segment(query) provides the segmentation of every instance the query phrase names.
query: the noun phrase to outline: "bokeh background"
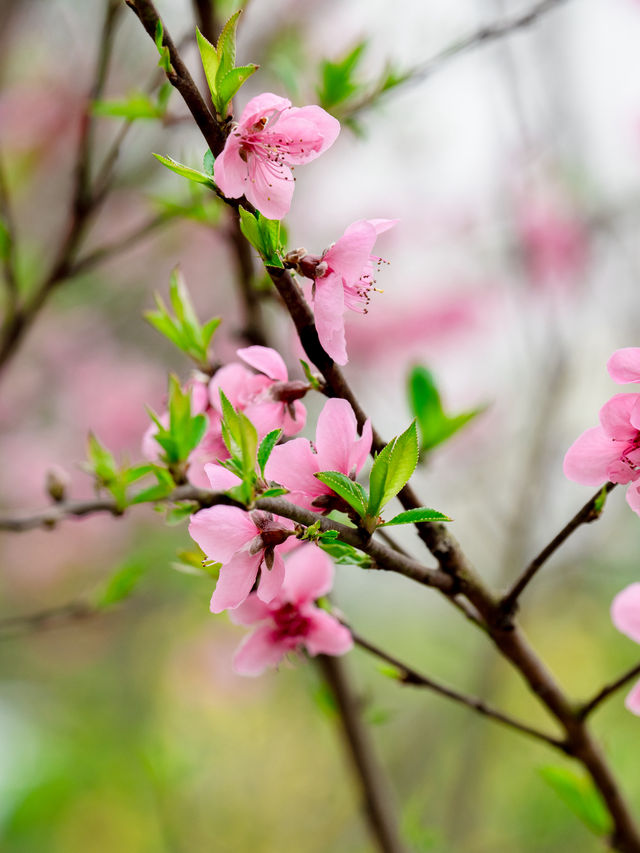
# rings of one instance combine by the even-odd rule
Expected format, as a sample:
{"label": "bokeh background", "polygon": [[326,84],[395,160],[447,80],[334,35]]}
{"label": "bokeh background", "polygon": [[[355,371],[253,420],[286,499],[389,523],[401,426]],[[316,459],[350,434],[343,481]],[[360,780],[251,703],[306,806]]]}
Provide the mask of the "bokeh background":
{"label": "bokeh background", "polygon": [[[572,0],[551,11],[528,29],[445,62],[432,76],[394,89],[344,130],[331,151],[300,171],[289,224],[289,244],[320,252],[356,218],[399,218],[399,225],[379,242],[386,266],[368,315],[349,320],[349,379],[383,435],[396,435],[410,420],[405,377],[415,363],[432,369],[451,412],[487,404],[486,412],[424,462],[415,479],[422,500],[455,518],[453,530],[485,578],[504,587],[590,495],[562,476],[562,454],[617,388],[606,375],[605,360],[617,347],[639,345],[640,93],[640,4],[631,0]],[[313,664],[288,666],[255,680],[234,675],[230,660],[243,630],[208,612],[211,580],[175,570],[176,552],[190,546],[185,524],[167,528],[161,514],[141,508],[120,519],[96,517],[0,539],[0,849],[9,853],[157,853],[275,851],[362,853],[373,850],[359,810],[359,794],[345,758],[330,697]],[[187,378],[190,367],[141,317],[179,262],[201,317],[224,316],[215,354],[226,361],[244,341],[226,214],[150,157],[155,150],[200,169],[205,146],[173,93],[166,121],[135,121],[117,159],[114,188],[83,241],[83,252],[124,241],[131,232],[162,215],[146,237],[57,288],[0,379],[0,502],[4,512],[43,506],[45,473],[54,463],[67,470],[74,496],[91,495],[91,481],[81,469],[89,429],[115,453],[137,460],[148,420],[144,404],[162,409],[168,368]],[[562,762],[543,748],[426,692],[401,687],[383,676],[375,662],[356,650],[347,660],[395,795],[406,839],[413,850],[465,853],[597,851],[601,846],[545,782],[539,769]],[[21,287],[27,290],[45,273],[65,230],[79,124],[89,88],[104,8],[98,0],[0,1],[0,148],[15,214]],[[364,39],[368,42],[357,76],[369,89],[387,65],[404,70],[428,59],[479,26],[517,14],[530,4],[495,0],[323,0],[249,0],[239,32],[239,59],[262,64],[238,100],[264,90],[287,94],[299,105],[316,102],[322,61],[340,59]],[[640,522],[617,489],[599,522],[579,531],[544,570],[523,602],[522,620],[531,639],[575,698],[586,698],[637,660],[638,649],[609,623],[613,594],[639,577]],[[335,600],[359,632],[418,668],[541,726],[547,722],[519,681],[465,621],[434,594],[399,578],[339,566]],[[104,98],[119,99],[153,81],[158,54],[133,15],[122,10]],[[636,812],[640,807],[639,724],[616,695],[593,721]],[[125,566],[137,577],[136,588],[123,603],[91,618],[9,631],[1,620],[89,598]],[[159,9],[199,78],[190,3],[162,0]],[[262,304],[271,337],[295,371],[299,353],[288,321],[268,294]],[[122,120],[104,117],[96,123],[97,163],[120,131]],[[417,556],[421,548],[409,531],[402,541]],[[238,5],[217,3],[222,19]],[[318,413],[321,399],[308,399],[309,413]]]}

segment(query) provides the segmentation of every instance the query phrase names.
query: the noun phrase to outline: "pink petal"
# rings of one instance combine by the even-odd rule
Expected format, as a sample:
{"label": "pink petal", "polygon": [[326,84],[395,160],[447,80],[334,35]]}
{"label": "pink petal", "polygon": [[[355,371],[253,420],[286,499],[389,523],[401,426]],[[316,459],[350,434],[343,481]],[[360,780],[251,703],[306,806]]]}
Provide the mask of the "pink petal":
{"label": "pink petal", "polygon": [[191,410],[193,414],[205,413],[209,405],[208,392],[208,383],[203,382],[196,379],[188,383],[187,387],[191,392]]}
{"label": "pink petal", "polygon": [[291,107],[291,102],[287,99],[268,92],[259,95],[251,99],[244,108],[239,120],[239,127],[242,132],[250,131],[253,125],[263,117],[269,117],[275,112],[281,112]]}
{"label": "pink petal", "polygon": [[565,476],[574,481],[586,485],[599,485],[609,480],[609,468],[620,456],[621,446],[608,437],[600,426],[586,431],[574,442],[565,455],[563,469]]}
{"label": "pink petal", "polygon": [[242,604],[229,612],[229,618],[235,624],[248,626],[269,618],[271,611],[268,605],[259,599],[256,593],[251,593]]}
{"label": "pink petal", "polygon": [[626,494],[626,500],[631,509],[640,516],[640,482],[636,481],[631,483],[628,488]]}
{"label": "pink petal", "polygon": [[350,472],[354,471],[358,474],[366,462],[371,449],[372,439],[372,431],[371,422],[367,419],[363,425],[362,436],[359,440],[355,442],[351,449],[349,460]]}
{"label": "pink petal", "polygon": [[211,463],[207,463],[204,467],[204,471],[210,487],[213,491],[218,491],[225,492],[241,484],[242,482],[241,478],[227,469],[219,465]]}
{"label": "pink petal", "polygon": [[232,132],[226,141],[223,151],[219,154],[214,163],[214,179],[221,192],[228,198],[238,198],[243,195],[248,184],[248,171],[247,164],[240,156],[240,137]]}
{"label": "pink petal", "polygon": [[276,123],[265,131],[265,138],[278,145],[283,152],[287,163],[294,165],[302,164],[312,161],[331,146],[335,141],[340,131],[340,122],[320,107],[312,105],[301,108],[292,108],[283,112]]}
{"label": "pink petal", "polygon": [[613,353],[607,363],[607,369],[612,379],[617,383],[622,384],[636,382],[640,382],[640,347],[628,347],[620,349]]}
{"label": "pink petal", "polygon": [[306,423],[306,407],[297,399],[293,404],[295,418],[291,417],[288,407],[284,405],[283,429],[285,436],[291,436],[296,434],[303,429]]}
{"label": "pink petal", "polygon": [[282,164],[277,166],[271,161],[252,153],[249,157],[249,179],[244,188],[246,197],[260,212],[265,217],[272,220],[281,220],[289,211],[295,186],[292,172],[287,166]]}
{"label": "pink petal", "polygon": [[234,555],[239,550],[257,535],[257,529],[247,512],[237,507],[216,506],[201,510],[192,516],[189,527],[189,534],[202,549],[209,558],[224,563],[230,560]]}
{"label": "pink petal", "polygon": [[278,352],[272,348],[256,345],[245,348],[238,349],[237,354],[241,359],[255,369],[265,374],[271,379],[286,382],[288,379],[288,372],[284,361]]}
{"label": "pink petal", "polygon": [[636,437],[638,430],[631,423],[631,416],[640,397],[638,394],[617,394],[604,404],[599,413],[600,422],[607,436],[616,440],[627,441]]}
{"label": "pink petal", "polygon": [[285,644],[278,643],[274,629],[269,626],[262,626],[254,631],[245,638],[234,655],[233,664],[235,670],[238,674],[250,676],[260,675],[266,668],[277,665],[287,652],[289,647]]}
{"label": "pink petal", "polygon": [[640,681],[635,685],[627,696],[625,701],[625,705],[628,710],[637,715],[640,716]]}
{"label": "pink petal", "polygon": [[316,281],[314,305],[315,323],[320,343],[329,356],[338,364],[344,365],[348,362],[344,325],[344,291],[341,278],[337,274],[330,273]]}
{"label": "pink petal", "polygon": [[385,232],[389,230],[397,224],[401,220],[397,219],[373,219],[371,220],[367,220],[375,229],[377,235]]}
{"label": "pink petal", "polygon": [[274,549],[274,561],[271,570],[267,569],[264,560],[261,565],[261,574],[257,594],[260,599],[267,603],[271,602],[278,594],[281,591],[285,576],[285,564],[279,548]]}
{"label": "pink petal", "polygon": [[309,653],[314,656],[318,654],[341,655],[349,651],[353,646],[353,640],[349,630],[328,613],[318,608],[313,608],[313,613],[310,617],[311,624],[305,637],[304,643]]}
{"label": "pink petal", "polygon": [[287,498],[304,507],[311,509],[311,501],[320,494],[327,494],[331,491],[313,476],[319,469],[317,459],[311,448],[310,442],[306,439],[298,438],[277,446],[273,450],[265,467],[265,475],[269,481],[273,481],[289,490],[290,494]]}
{"label": "pink petal", "polygon": [[285,566],[285,578],[282,595],[288,601],[298,605],[311,602],[324,595],[332,589],[334,572],[333,563],[327,554],[314,544],[302,544],[287,560]]}
{"label": "pink petal", "polygon": [[640,583],[634,583],[627,587],[615,596],[611,606],[611,616],[613,623],[617,629],[636,642],[640,644]]}
{"label": "pink petal", "polygon": [[209,385],[209,396],[211,404],[217,412],[221,412],[221,406],[219,392],[220,388],[235,408],[243,407],[246,400],[248,385],[255,376],[241,364],[233,363],[224,366],[216,372]]}
{"label": "pink petal", "polygon": [[252,555],[247,551],[239,551],[233,558],[221,567],[219,577],[210,604],[210,610],[214,613],[219,613],[227,609],[235,608],[244,602],[251,591],[256,579],[260,562],[262,558],[262,552]]}
{"label": "pink petal", "polygon": [[360,220],[348,226],[343,235],[323,256],[330,269],[351,282],[355,282],[360,278],[368,261],[376,239],[376,228],[366,220]]}
{"label": "pink petal", "polygon": [[318,457],[319,470],[330,470],[339,471],[348,475],[350,471],[353,446],[358,438],[356,418],[350,403],[344,399],[336,398],[330,398],[325,404],[318,418],[315,443]]}
{"label": "pink petal", "polygon": [[284,419],[284,403],[266,399],[263,401],[258,401],[247,405],[244,410],[246,415],[255,427],[260,438],[264,437],[268,433],[273,430],[282,428]]}

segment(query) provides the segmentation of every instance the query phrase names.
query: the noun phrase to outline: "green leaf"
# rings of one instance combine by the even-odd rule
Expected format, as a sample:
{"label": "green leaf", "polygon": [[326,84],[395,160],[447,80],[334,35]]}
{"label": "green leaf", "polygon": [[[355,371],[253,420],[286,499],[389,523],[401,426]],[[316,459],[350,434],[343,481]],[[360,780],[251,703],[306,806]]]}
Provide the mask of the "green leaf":
{"label": "green leaf", "polygon": [[160,57],[158,64],[168,75],[172,69],[168,47],[163,44],[164,36],[162,21],[159,18],[156,25],[154,40]]}
{"label": "green leaf", "polygon": [[218,39],[216,49],[219,60],[219,66],[216,75],[216,79],[218,83],[222,79],[234,68],[236,55],[236,33],[237,25],[241,10],[238,10],[228,19],[223,28]]}
{"label": "green leaf", "polygon": [[318,537],[317,542],[320,547],[339,565],[349,565],[356,566],[363,569],[370,569],[373,565],[373,560],[366,554],[328,534],[338,533],[335,531],[325,531]]}
{"label": "green leaf", "polygon": [[342,498],[362,517],[366,514],[367,496],[363,488],[360,484],[355,482],[341,472],[333,471],[319,472],[313,475],[321,482],[328,486]]}
{"label": "green leaf", "polygon": [[306,378],[309,383],[314,390],[320,390],[322,386],[318,376],[314,375],[311,370],[310,366],[304,359],[299,359],[301,365]]}
{"label": "green leaf", "polygon": [[89,469],[94,475],[101,485],[107,486],[115,479],[118,469],[114,456],[102,445],[94,434],[91,431],[88,436],[88,453]]}
{"label": "green leaf", "polygon": [[354,78],[354,74],[363,56],[366,46],[366,40],[355,46],[351,51],[338,61],[324,60],[321,65],[321,83],[317,90],[320,104],[325,110],[343,103],[359,91],[363,87]]}
{"label": "green leaf", "polygon": [[153,152],[154,157],[171,171],[196,183],[205,185],[212,189],[217,189],[211,176],[199,171],[186,166],[168,157]]}
{"label": "green leaf", "polygon": [[277,497],[287,494],[287,489],[276,487],[273,488],[269,488],[264,491],[260,494],[260,497],[268,498]]}
{"label": "green leaf", "polygon": [[590,778],[567,768],[558,766],[547,766],[540,769],[540,773],[545,782],[551,787],[570,810],[574,812],[593,833],[599,836],[608,835],[613,829],[612,821],[599,793]]}
{"label": "green leaf", "polygon": [[184,501],[175,504],[174,506],[167,508],[165,519],[169,526],[173,526],[180,523],[188,518],[200,508],[197,503],[190,501]]}
{"label": "green leaf", "polygon": [[241,230],[245,237],[258,251],[267,265],[283,268],[283,264],[280,258],[280,232],[281,226],[279,221],[266,219],[258,212],[254,215],[240,206],[239,210]]}
{"label": "green leaf", "polygon": [[412,412],[417,419],[420,428],[421,438],[421,450],[427,451],[446,441],[479,414],[484,411],[486,407],[481,407],[453,416],[447,415],[443,408],[439,391],[434,378],[429,370],[418,365],[411,372],[409,378],[409,399]]}
{"label": "green leaf", "polygon": [[102,609],[106,608],[122,601],[131,595],[146,570],[146,566],[136,562],[128,562],[116,570],[107,580],[95,598],[95,607]]}
{"label": "green leaf", "polygon": [[601,490],[594,502],[593,510],[596,515],[600,514],[604,508],[608,494],[607,487],[608,486],[604,485]]}
{"label": "green leaf", "polygon": [[231,69],[218,83],[218,91],[220,102],[223,108],[226,113],[226,107],[247,79],[258,70],[259,66],[255,64],[252,64]]}
{"label": "green leaf", "polygon": [[205,74],[212,98],[214,102],[217,96],[216,81],[216,77],[220,63],[219,57],[215,47],[204,37],[198,28],[196,28],[196,38]]}
{"label": "green leaf", "polygon": [[5,260],[8,258],[12,246],[11,235],[6,223],[0,218],[0,259]]}
{"label": "green leaf", "polygon": [[212,177],[213,177],[215,159],[210,149],[206,149],[208,150],[204,153],[203,164],[204,172]]}
{"label": "green leaf", "polygon": [[443,522],[452,521],[451,518],[440,512],[425,507],[421,507],[402,512],[389,521],[383,522],[380,526],[392,526],[406,524],[413,524],[421,522]]}
{"label": "green leaf", "polygon": [[406,485],[414,471],[418,460],[418,437],[415,419],[407,430],[387,444],[374,460],[370,476],[370,495],[367,513],[370,517],[375,518],[383,507]]}
{"label": "green leaf", "polygon": [[277,444],[282,434],[282,429],[275,429],[267,434],[263,439],[260,444],[257,455],[258,466],[262,477],[264,477],[264,469],[273,449]]}
{"label": "green leaf", "polygon": [[146,93],[138,92],[132,92],[125,99],[99,100],[94,101],[91,106],[91,111],[94,116],[121,118],[131,121],[142,119],[148,120],[162,118],[165,113],[165,106],[153,101]]}

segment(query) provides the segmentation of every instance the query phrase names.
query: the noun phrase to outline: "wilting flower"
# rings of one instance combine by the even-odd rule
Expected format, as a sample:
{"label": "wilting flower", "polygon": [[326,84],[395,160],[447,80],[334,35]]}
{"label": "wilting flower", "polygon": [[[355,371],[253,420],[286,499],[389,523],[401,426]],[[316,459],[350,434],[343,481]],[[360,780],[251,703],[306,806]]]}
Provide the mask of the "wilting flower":
{"label": "wilting flower", "polygon": [[222,152],[216,159],[214,166],[214,178],[223,194],[231,199],[244,196],[268,219],[282,219],[289,210],[294,188],[294,179],[290,167],[310,162],[331,146],[339,134],[340,126],[338,121],[318,106],[292,107],[290,101],[270,93],[265,93],[250,100],[241,115],[239,122],[233,127]]}
{"label": "wilting flower", "polygon": [[236,351],[239,357],[260,373],[253,373],[240,364],[226,365],[215,374],[209,386],[209,395],[212,406],[220,411],[219,389],[223,391],[225,395],[236,409],[242,410],[253,424],[261,437],[275,429],[282,429],[286,436],[297,434],[304,426],[306,421],[306,409],[300,401],[310,387],[302,381],[289,381],[287,369],[282,357],[273,349],[261,346],[252,346]]}
{"label": "wilting flower", "polygon": [[345,309],[366,313],[371,291],[375,285],[374,267],[383,260],[371,254],[377,236],[395,225],[397,220],[359,220],[348,227],[341,238],[320,257],[306,254],[306,250],[297,250],[287,256],[288,264],[306,277],[313,279],[313,299],[316,327],[320,343],[333,360],[342,365],[347,363],[344,321]]}
{"label": "wilting flower", "polygon": [[294,439],[274,448],[265,468],[265,476],[288,489],[290,493],[287,498],[303,507],[317,511],[333,508],[336,498],[335,493],[313,475],[319,471],[337,471],[353,478],[362,469],[371,448],[372,434],[370,423],[367,419],[359,438],[356,419],[351,405],[343,399],[331,398],[326,403],[318,418],[315,445],[305,438]]}
{"label": "wilting flower", "polygon": [[582,484],[596,486],[608,480],[620,484],[630,484],[626,496],[627,502],[636,513],[640,513],[640,394],[617,394],[602,407],[599,414],[600,426],[585,431],[568,450],[564,460],[564,473],[570,479]]}
{"label": "wilting flower", "polygon": [[329,557],[315,545],[307,544],[302,546],[287,559],[284,582],[278,595],[267,604],[253,592],[243,604],[229,614],[235,624],[258,626],[241,644],[234,657],[234,667],[239,674],[257,676],[267,667],[277,665],[286,654],[305,648],[310,655],[324,654],[341,655],[352,649],[353,642],[350,632],[327,612],[315,606],[314,601],[330,591],[333,580],[333,566]]}
{"label": "wilting flower", "polygon": [[[614,598],[611,608],[611,617],[616,628],[637,643],[640,643],[640,583],[634,583],[622,591]],[[640,716],[640,682],[638,682],[627,696],[625,704],[628,709],[635,714]]]}
{"label": "wilting flower", "polygon": [[189,533],[209,559],[222,564],[216,587],[211,600],[211,612],[218,613],[229,608],[235,608],[248,597],[260,571],[260,579],[257,591],[258,599],[267,602],[271,601],[281,588],[284,578],[284,562],[281,554],[298,544],[295,539],[290,540],[295,526],[290,520],[257,510],[247,512],[237,507],[215,506],[197,512],[190,518]]}

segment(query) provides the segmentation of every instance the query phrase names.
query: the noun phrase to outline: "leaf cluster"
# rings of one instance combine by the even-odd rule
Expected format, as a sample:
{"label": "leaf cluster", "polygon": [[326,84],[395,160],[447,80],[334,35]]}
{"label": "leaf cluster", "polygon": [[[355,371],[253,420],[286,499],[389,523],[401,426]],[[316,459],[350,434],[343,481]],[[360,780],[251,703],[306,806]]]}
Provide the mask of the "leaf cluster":
{"label": "leaf cluster", "polygon": [[200,31],[196,30],[197,42],[205,74],[210,91],[213,104],[219,116],[223,119],[227,117],[229,106],[234,96],[246,81],[259,68],[255,63],[235,68],[236,52],[236,34],[238,19],[242,11],[239,10],[227,20],[215,47],[204,37]]}

